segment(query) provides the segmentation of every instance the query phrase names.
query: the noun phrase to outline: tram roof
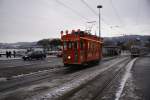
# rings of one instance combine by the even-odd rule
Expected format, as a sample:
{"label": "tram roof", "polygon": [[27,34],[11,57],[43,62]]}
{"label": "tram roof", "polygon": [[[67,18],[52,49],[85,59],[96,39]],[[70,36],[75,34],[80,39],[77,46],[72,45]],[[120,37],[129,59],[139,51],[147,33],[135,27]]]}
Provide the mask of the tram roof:
{"label": "tram roof", "polygon": [[[95,35],[92,35],[84,31],[78,31],[76,32],[67,33],[64,35],[62,35],[62,40],[65,41],[76,41],[81,39],[85,39],[86,40],[99,42],[100,39],[101,38]],[[102,38],[101,39],[102,41]]]}

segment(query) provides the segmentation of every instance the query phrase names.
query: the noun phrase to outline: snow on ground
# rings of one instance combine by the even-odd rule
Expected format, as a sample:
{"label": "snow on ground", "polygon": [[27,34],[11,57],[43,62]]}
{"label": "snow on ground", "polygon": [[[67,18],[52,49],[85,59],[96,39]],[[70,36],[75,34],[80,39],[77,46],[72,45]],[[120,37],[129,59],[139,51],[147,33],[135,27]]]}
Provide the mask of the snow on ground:
{"label": "snow on ground", "polygon": [[119,89],[117,92],[115,98],[116,96],[115,100],[119,100],[123,91],[125,84],[127,80],[131,75],[130,71],[131,71],[133,65],[137,58],[133,59],[130,63],[128,63],[126,71],[121,81]]}
{"label": "snow on ground", "polygon": [[12,78],[17,78],[30,75],[36,74],[42,72],[46,72],[50,70],[40,70],[36,72],[32,72],[27,74],[21,74],[16,76],[12,76]]}
{"label": "snow on ground", "polygon": [[138,90],[138,88],[135,84],[135,82],[134,78],[132,74],[130,74],[130,76],[127,81],[124,88],[122,95],[120,98],[120,100],[143,100],[141,94],[139,94],[137,90]]}

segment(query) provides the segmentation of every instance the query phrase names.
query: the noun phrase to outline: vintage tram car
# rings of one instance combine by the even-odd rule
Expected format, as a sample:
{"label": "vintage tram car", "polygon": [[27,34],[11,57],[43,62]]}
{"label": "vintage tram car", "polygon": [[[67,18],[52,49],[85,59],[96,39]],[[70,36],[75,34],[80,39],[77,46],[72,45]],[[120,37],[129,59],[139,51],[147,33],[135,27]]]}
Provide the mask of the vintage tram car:
{"label": "vintage tram car", "polygon": [[131,58],[143,56],[147,54],[148,54],[148,48],[146,47],[141,46],[137,45],[133,45],[132,47],[131,45],[131,51],[130,49],[131,53]]}
{"label": "vintage tram car", "polygon": [[63,62],[65,66],[70,65],[82,65],[90,63],[98,63],[102,57],[102,38],[99,37],[95,35],[92,35],[84,31],[79,31],[81,30],[75,31],[73,30],[69,33],[70,32],[66,31],[65,35],[62,30],[61,33],[61,37],[63,48]]}

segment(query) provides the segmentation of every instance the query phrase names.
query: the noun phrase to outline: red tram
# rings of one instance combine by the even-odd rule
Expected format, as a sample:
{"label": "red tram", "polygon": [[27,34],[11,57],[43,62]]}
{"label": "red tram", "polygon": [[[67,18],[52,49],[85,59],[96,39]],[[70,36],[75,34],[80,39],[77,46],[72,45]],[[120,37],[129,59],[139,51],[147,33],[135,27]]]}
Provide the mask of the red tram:
{"label": "red tram", "polygon": [[61,38],[63,46],[63,61],[64,65],[76,65],[74,64],[80,65],[88,63],[96,62],[98,63],[102,57],[102,38],[98,37],[95,35],[88,34],[87,32],[78,30],[78,31],[71,30],[73,31],[70,34],[67,30],[65,35],[64,33],[63,35],[63,31],[61,31]]}

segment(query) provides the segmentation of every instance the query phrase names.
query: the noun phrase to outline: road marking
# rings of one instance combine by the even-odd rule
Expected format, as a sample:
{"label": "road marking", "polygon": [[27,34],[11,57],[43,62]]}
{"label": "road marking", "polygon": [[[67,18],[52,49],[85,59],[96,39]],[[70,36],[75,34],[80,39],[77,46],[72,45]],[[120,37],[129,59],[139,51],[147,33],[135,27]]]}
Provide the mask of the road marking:
{"label": "road marking", "polygon": [[125,73],[121,81],[119,89],[117,92],[115,98],[116,96],[115,100],[119,100],[123,91],[125,84],[127,80],[131,74],[130,72],[134,63],[135,62],[137,58],[133,59],[130,63],[127,64],[127,68]]}

